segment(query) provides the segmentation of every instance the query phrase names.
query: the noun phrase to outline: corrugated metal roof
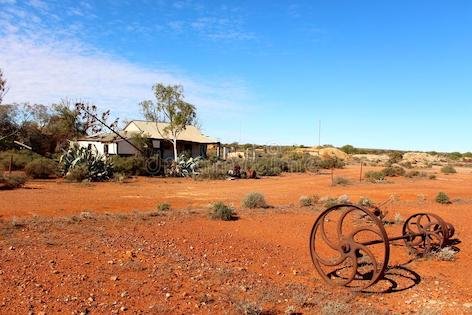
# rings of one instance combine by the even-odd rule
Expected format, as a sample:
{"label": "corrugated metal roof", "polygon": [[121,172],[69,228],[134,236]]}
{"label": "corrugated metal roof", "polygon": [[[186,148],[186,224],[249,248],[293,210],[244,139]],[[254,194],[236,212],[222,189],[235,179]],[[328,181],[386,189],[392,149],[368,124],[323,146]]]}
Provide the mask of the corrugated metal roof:
{"label": "corrugated metal roof", "polygon": [[[133,120],[123,129],[130,132],[134,131],[133,126],[139,129],[143,134],[150,138],[159,139],[165,139],[168,135],[163,133],[164,128],[168,126],[168,123],[158,123],[147,121]],[[188,125],[178,136],[177,140],[208,144],[215,143],[219,142],[215,139],[207,136],[203,134],[199,129],[194,126]]]}
{"label": "corrugated metal roof", "polygon": [[[99,133],[101,134],[97,134],[85,137],[78,139],[78,141],[94,141],[105,142],[105,143],[109,142],[113,142],[118,141],[123,139],[114,133]],[[133,136],[133,133],[132,133],[125,131],[119,131],[118,133],[124,138],[128,139]]]}

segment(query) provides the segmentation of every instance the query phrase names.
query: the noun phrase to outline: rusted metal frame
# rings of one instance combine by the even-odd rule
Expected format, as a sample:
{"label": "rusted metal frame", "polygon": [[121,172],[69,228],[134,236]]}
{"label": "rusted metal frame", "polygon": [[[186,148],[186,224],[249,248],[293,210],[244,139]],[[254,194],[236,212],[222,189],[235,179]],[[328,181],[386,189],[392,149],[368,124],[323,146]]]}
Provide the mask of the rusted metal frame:
{"label": "rusted metal frame", "polygon": [[[399,240],[407,239],[413,237],[422,236],[426,236],[426,234],[424,233],[410,233],[408,234],[395,237],[388,238],[388,240],[389,242]],[[360,243],[363,245],[373,245],[378,244],[384,242],[383,240],[374,240],[372,241]]]}
{"label": "rusted metal frame", "polygon": [[[362,290],[376,283],[384,274],[388,263],[390,242],[404,239],[406,246],[420,254],[424,254],[432,250],[432,246],[444,247],[455,232],[453,225],[444,221],[441,217],[431,213],[418,213],[411,216],[406,220],[402,228],[402,235],[389,238],[380,218],[382,213],[379,209],[372,211],[350,204],[334,206],[325,210],[318,218],[312,228],[310,239],[310,252],[312,260],[318,272],[327,283],[345,286],[355,290]],[[343,224],[348,214],[354,211],[361,212],[360,218],[370,224],[355,228],[347,236],[343,234]],[[330,240],[326,234],[325,228],[326,216],[331,212],[342,208],[348,208],[337,220],[335,229],[336,240]],[[334,251],[339,253],[339,257],[327,260],[319,256],[316,251],[315,239],[318,232],[326,245]],[[381,239],[358,243],[353,239],[357,234],[364,231],[368,231],[378,235]],[[383,260],[380,269],[376,256],[367,246],[384,243]],[[357,260],[366,255],[370,258],[371,272],[359,273],[359,268],[366,264]],[[348,286],[353,280],[368,280],[362,286]],[[326,274],[321,265],[325,267],[341,267]],[[349,274],[341,276],[337,273],[348,268],[352,268]],[[342,267],[342,265],[348,258],[352,265]],[[366,274],[371,277],[366,279]]]}

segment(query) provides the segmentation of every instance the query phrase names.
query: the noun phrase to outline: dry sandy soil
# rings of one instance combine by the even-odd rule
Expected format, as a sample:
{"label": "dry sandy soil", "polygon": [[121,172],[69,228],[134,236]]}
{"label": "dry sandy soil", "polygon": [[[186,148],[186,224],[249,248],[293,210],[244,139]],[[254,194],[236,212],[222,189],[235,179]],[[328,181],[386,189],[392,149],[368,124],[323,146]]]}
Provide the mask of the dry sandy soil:
{"label": "dry sandy soil", "polygon": [[[256,180],[220,181],[195,181],[188,179],[137,178],[128,183],[69,184],[60,180],[30,181],[25,188],[0,193],[0,314],[105,313],[189,313],[256,314],[259,308],[266,314],[302,313],[307,314],[375,314],[390,313],[455,314],[472,313],[472,255],[470,226],[472,222],[472,169],[458,169],[458,174],[444,176],[435,169],[427,171],[437,173],[437,180],[397,178],[386,184],[358,183],[358,167],[349,167],[335,172],[352,180],[352,185],[331,187],[330,175],[294,174]],[[433,258],[410,259],[404,246],[392,246],[387,290],[358,293],[326,285],[316,272],[310,259],[308,244],[310,229],[323,206],[299,208],[298,201],[300,195],[337,196],[346,194],[355,202],[363,195],[379,203],[395,196],[384,208],[392,218],[397,212],[406,217],[421,210],[436,213],[455,226],[458,252],[454,261],[444,261]],[[207,217],[209,203],[219,200],[234,204],[240,220],[226,222],[212,220]],[[245,194],[252,191],[262,192],[273,208],[261,210],[242,209],[240,203]],[[455,201],[449,205],[441,205],[433,202],[438,191],[444,191]],[[171,211],[155,212],[156,204],[166,201],[172,205]],[[400,234],[401,225],[389,226],[389,233]]]}

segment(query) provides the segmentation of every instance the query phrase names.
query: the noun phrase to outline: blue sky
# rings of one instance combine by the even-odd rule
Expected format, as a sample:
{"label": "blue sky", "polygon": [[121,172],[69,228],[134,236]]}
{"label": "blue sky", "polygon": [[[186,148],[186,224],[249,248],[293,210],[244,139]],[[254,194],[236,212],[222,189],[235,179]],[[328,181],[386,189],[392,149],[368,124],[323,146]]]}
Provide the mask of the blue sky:
{"label": "blue sky", "polygon": [[361,147],[448,151],[471,151],[472,83],[472,1],[158,1],[82,1],[0,0],[0,65],[9,81],[10,90],[5,101],[51,104],[65,98],[86,100],[113,111],[122,119],[140,118],[137,102],[152,97],[151,87],[155,82],[182,83],[188,100],[197,106],[204,132],[227,142],[238,141],[245,142],[312,145],[318,142],[318,120],[322,121],[321,142],[337,145],[350,144]]}

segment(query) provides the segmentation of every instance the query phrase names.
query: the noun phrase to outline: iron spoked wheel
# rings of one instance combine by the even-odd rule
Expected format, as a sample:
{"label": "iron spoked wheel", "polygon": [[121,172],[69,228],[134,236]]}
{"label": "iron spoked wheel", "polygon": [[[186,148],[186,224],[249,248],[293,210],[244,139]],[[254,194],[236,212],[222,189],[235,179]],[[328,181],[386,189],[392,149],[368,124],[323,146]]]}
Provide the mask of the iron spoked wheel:
{"label": "iron spoked wheel", "polygon": [[383,277],[389,258],[389,243],[387,235],[382,223],[373,213],[360,207],[348,204],[332,206],[326,210],[318,217],[313,226],[310,237],[310,252],[313,264],[320,275],[326,282],[332,285],[344,286],[354,290],[362,290],[374,284]]}
{"label": "iron spoked wheel", "polygon": [[402,230],[406,246],[410,249],[410,252],[418,256],[422,256],[436,249],[444,247],[447,243],[450,237],[454,234],[454,230],[453,226],[447,223],[438,216],[431,213],[420,213],[410,216],[404,223]]}

